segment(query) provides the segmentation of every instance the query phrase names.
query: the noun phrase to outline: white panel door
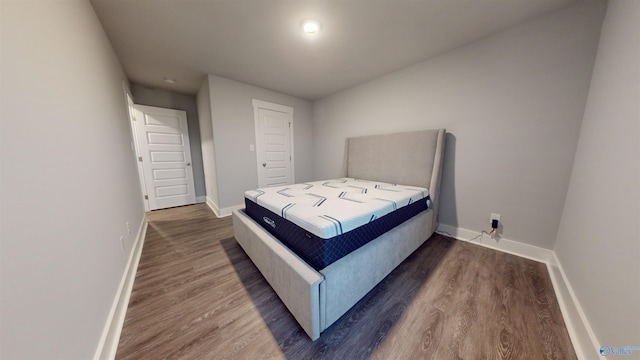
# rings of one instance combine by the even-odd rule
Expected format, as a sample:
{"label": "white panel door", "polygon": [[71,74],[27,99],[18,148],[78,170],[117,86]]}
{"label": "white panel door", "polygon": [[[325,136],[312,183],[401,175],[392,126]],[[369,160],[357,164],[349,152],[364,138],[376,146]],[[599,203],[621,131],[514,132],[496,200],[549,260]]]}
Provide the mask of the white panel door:
{"label": "white panel door", "polygon": [[136,117],[136,134],[140,152],[139,159],[142,163],[143,172],[147,198],[150,210],[193,204],[195,203],[195,191],[191,161],[186,112],[177,110],[139,105],[135,105]]}
{"label": "white panel door", "polygon": [[292,143],[291,134],[292,118],[293,108],[281,106],[265,103],[268,105],[275,105],[269,108],[263,103],[255,108],[256,116],[257,153],[258,167],[258,179],[259,187],[265,187],[290,184],[293,183],[292,168]]}

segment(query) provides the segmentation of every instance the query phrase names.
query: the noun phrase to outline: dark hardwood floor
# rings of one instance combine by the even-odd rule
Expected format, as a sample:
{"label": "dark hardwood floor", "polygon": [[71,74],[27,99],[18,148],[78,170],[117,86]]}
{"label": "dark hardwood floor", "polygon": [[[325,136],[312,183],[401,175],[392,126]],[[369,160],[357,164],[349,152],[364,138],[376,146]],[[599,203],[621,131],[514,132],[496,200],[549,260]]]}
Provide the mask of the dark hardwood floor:
{"label": "dark hardwood floor", "polygon": [[438,235],[431,238],[314,342],[309,339],[234,239],[231,217],[217,219],[205,204],[149,212],[149,226],[116,358],[123,359],[576,359],[545,265],[540,263]]}

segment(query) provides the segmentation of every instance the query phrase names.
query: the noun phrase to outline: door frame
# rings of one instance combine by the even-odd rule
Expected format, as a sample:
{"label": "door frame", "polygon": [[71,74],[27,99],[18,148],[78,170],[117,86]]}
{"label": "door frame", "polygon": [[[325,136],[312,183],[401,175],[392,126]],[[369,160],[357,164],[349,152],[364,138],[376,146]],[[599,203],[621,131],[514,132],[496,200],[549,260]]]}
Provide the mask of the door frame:
{"label": "door frame", "polygon": [[147,194],[146,183],[144,177],[144,172],[141,161],[140,147],[138,143],[138,137],[136,123],[136,115],[134,107],[135,103],[132,95],[128,87],[124,84],[124,89],[127,108],[129,119],[129,123],[132,137],[131,141],[132,147],[132,151],[134,152],[141,194],[141,199],[144,206],[145,212],[150,211],[149,203],[148,199],[145,199],[145,194]]}
{"label": "door frame", "polygon": [[294,139],[294,108],[292,107],[255,99],[252,99],[252,102],[254,110],[254,116],[256,149],[256,162],[258,187],[264,187],[264,183],[261,183],[260,173],[263,161],[262,154],[263,145],[261,141],[261,123],[259,115],[259,110],[262,109],[286,113],[290,116],[289,138],[290,164],[290,172],[291,184],[295,183],[295,174]]}

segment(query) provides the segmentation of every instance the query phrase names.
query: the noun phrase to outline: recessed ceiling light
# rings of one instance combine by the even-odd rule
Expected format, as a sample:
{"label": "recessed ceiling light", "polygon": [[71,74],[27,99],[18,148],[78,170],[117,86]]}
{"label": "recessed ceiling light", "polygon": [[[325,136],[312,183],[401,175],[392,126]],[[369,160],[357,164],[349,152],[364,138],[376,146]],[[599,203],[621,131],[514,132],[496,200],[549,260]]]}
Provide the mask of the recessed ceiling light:
{"label": "recessed ceiling light", "polygon": [[303,24],[303,29],[306,33],[311,34],[316,34],[320,31],[321,27],[319,22],[315,20],[305,20]]}
{"label": "recessed ceiling light", "polygon": [[163,78],[165,83],[171,84],[175,84],[177,80],[170,78],[165,77]]}

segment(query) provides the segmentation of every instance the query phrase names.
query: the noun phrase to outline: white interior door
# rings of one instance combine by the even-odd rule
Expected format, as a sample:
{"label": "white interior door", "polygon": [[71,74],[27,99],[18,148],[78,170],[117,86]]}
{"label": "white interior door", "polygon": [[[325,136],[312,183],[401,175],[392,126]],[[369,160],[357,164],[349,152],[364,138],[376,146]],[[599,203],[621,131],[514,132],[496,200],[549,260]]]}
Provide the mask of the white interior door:
{"label": "white interior door", "polygon": [[265,187],[290,184],[294,183],[293,170],[293,158],[292,154],[293,142],[292,136],[293,116],[293,108],[285,106],[254,100],[254,110],[256,125],[256,142],[258,177],[259,187]]}
{"label": "white interior door", "polygon": [[150,210],[193,204],[195,203],[195,191],[191,161],[186,112],[177,110],[138,105],[134,105],[136,116],[136,135],[139,148],[139,160],[142,164],[144,180],[144,186],[146,191],[145,198],[148,202]]}

